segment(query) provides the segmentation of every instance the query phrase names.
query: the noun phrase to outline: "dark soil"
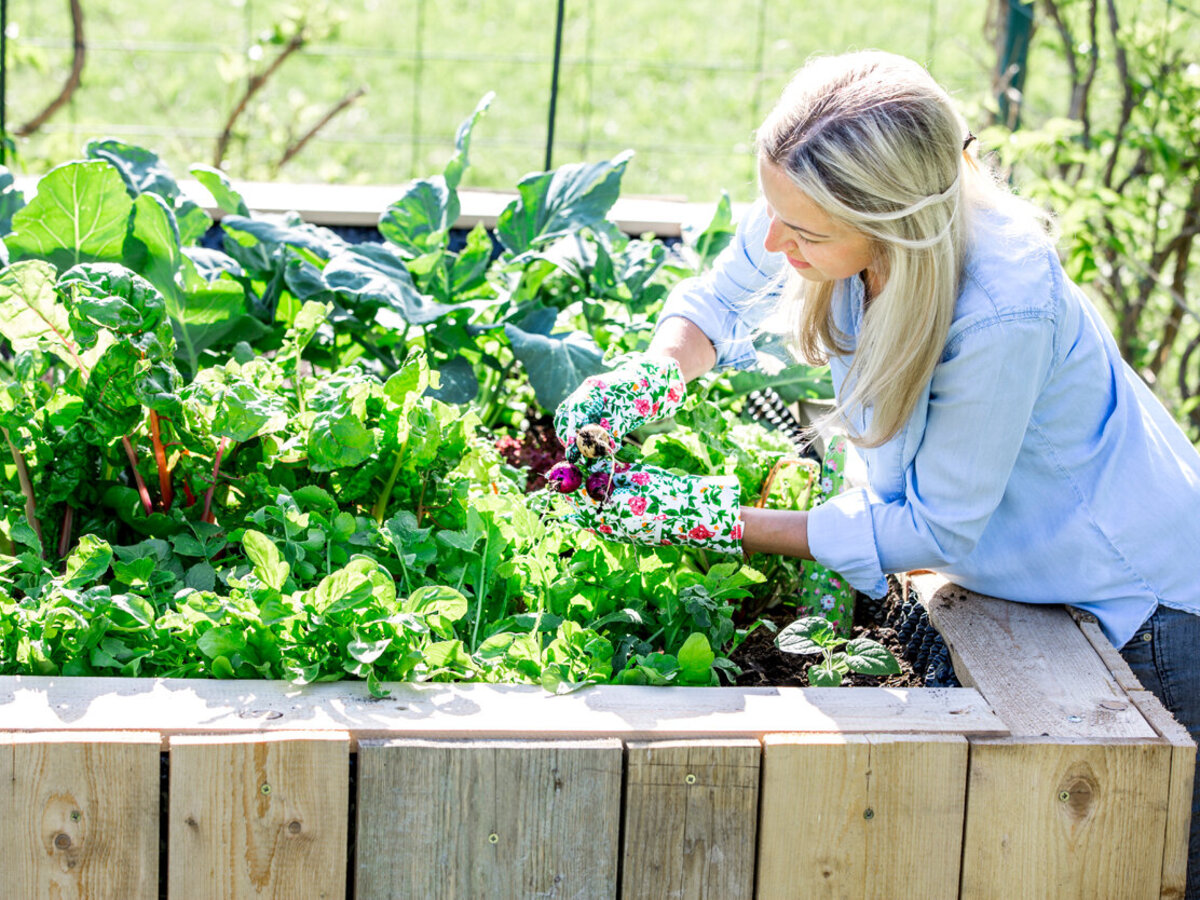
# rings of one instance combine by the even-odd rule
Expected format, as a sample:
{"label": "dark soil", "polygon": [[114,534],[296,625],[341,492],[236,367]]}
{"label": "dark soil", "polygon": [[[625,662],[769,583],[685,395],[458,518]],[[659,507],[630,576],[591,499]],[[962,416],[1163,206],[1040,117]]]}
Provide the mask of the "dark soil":
{"label": "dark soil", "polygon": [[542,489],[546,483],[545,475],[555,463],[565,459],[564,449],[555,432],[552,418],[548,416],[534,417],[531,409],[528,428],[520,438],[503,436],[496,440],[495,445],[507,463],[515,468],[527,470],[526,492],[532,492]]}
{"label": "dark soil", "polygon": [[[741,686],[809,686],[807,670],[822,657],[786,653],[776,648],[775,639],[778,632],[807,613],[793,608],[776,608],[760,614],[757,619],[770,621],[777,626],[774,632],[760,624],[729,657],[743,670],[735,683]],[[898,675],[876,676],[851,673],[844,677],[843,686],[924,687],[924,678],[914,670],[906,656],[907,646],[900,639],[895,629],[878,620],[880,610],[898,602],[893,584],[893,592],[880,604],[870,604],[860,595],[855,610],[852,637],[865,637],[882,643],[898,660],[901,670]],[[737,623],[746,628],[751,622]]]}

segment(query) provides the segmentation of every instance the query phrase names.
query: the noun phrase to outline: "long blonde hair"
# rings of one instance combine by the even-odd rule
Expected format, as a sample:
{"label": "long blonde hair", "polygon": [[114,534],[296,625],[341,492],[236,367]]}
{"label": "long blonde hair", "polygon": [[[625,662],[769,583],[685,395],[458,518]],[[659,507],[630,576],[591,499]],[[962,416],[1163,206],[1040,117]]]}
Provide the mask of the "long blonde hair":
{"label": "long blonde hair", "polygon": [[[997,189],[963,149],[968,129],[949,96],[918,63],[876,50],[812,59],[795,76],[756,134],[759,157],[780,167],[800,191],[834,219],[864,234],[871,241],[875,271],[884,285],[869,300],[855,345],[836,327],[833,314],[834,282],[808,282],[792,276],[790,313],[796,348],[811,364],[827,363],[830,354],[853,355],[842,396],[827,420],[836,420],[860,446],[878,446],[896,435],[912,415],[943,352],[958,295],[972,195]],[[850,424],[857,413],[871,412],[866,430],[860,434]]]}

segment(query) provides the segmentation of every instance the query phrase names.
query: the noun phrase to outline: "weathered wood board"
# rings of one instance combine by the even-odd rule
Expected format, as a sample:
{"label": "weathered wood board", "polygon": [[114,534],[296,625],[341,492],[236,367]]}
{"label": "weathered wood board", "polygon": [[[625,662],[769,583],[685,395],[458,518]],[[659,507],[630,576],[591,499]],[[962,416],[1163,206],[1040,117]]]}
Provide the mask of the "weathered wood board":
{"label": "weathered wood board", "polygon": [[958,679],[978,689],[1013,735],[1072,737],[1084,739],[1109,738],[1153,738],[1157,733],[1129,701],[1121,685],[1063,607],[1012,602],[972,594],[935,575],[919,575],[909,580],[950,650]]}
{"label": "weathered wood board", "polygon": [[761,747],[757,740],[629,742],[626,749],[625,803],[621,900],[659,900],[664,897],[684,897],[696,900],[753,900]]}
{"label": "weathered wood board", "polygon": [[850,898],[872,900],[906,897],[950,898],[958,896],[968,755],[967,741],[961,737],[934,735],[770,735],[764,738],[757,900],[807,900],[811,898]]}
{"label": "weathered wood board", "polygon": [[362,682],[322,683],[300,687],[271,681],[92,678],[71,679],[13,676],[0,678],[0,731],[151,729],[165,735],[291,731],[349,731],[353,747],[359,739],[398,737],[514,737],[575,738],[616,737],[626,740],[735,737],[756,738],[768,733],[789,732],[1008,734],[1008,730],[974,689],[808,688],[673,688],[603,685],[555,696],[538,686],[470,684],[388,684],[391,696],[373,699]]}
{"label": "weathered wood board", "polygon": [[0,896],[14,900],[50,897],[66,900],[109,898],[125,900],[154,900],[158,897],[160,737],[151,733],[82,733],[0,736]]}
{"label": "weathered wood board", "polygon": [[415,900],[453,900],[476,897],[497,900],[543,897],[615,900],[621,811],[622,744],[617,740],[565,741],[436,740],[402,739],[359,742],[355,895],[357,899],[408,898]]}
{"label": "weathered wood board", "polygon": [[346,859],[348,819],[349,739],[347,734],[298,732],[261,735],[177,736],[170,743],[169,864],[168,888],[171,900],[238,900],[263,897],[314,900],[344,900],[346,892]]}
{"label": "weathered wood board", "polygon": [[1159,898],[1171,762],[1171,746],[1158,742],[1134,741],[1122,743],[1055,738],[972,740],[963,859],[962,896],[980,900],[1020,897],[1053,900],[1094,900],[1099,897]]}

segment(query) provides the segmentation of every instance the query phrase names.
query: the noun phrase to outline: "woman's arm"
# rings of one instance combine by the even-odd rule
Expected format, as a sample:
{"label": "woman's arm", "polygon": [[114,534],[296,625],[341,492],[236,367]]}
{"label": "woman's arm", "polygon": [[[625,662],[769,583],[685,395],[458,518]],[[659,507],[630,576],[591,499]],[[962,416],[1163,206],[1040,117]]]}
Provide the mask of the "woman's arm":
{"label": "woman's arm", "polygon": [[713,344],[699,327],[685,318],[674,316],[663,321],[655,333],[647,352],[651,356],[666,356],[674,358],[679,364],[684,380],[688,382],[712,369],[717,359]]}
{"label": "woman's arm", "polygon": [[742,507],[741,512],[743,524],[743,549],[747,554],[760,553],[778,554],[803,559],[813,559],[808,542],[808,511],[765,509],[753,507]]}

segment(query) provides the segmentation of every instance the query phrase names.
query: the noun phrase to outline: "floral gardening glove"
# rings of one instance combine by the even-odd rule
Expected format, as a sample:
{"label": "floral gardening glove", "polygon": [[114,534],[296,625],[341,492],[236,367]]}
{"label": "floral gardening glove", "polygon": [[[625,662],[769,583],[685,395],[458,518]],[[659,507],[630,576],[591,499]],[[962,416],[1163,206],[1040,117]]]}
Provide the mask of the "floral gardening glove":
{"label": "floral gardening glove", "polygon": [[740,487],[736,476],[700,477],[674,474],[651,466],[632,467],[617,463],[614,472],[598,471],[589,476],[587,487],[567,494],[567,500],[575,508],[571,518],[577,524],[611,540],[655,546],[674,545],[696,547],[723,553],[741,553],[742,524],[740,510]]}
{"label": "floral gardening glove", "polygon": [[[642,425],[669,417],[677,411],[686,394],[685,383],[676,360],[668,357],[642,357],[603,374],[588,377],[558,408],[553,419],[557,435],[566,448],[566,459],[578,465],[583,455],[590,461],[595,455],[606,456],[620,445],[626,434]],[[608,453],[582,454],[576,439],[584,425],[598,425],[611,435],[613,444]]]}
{"label": "floral gardening glove", "polygon": [[[833,624],[839,634],[849,635],[852,626],[855,592],[840,575],[815,562],[805,560],[802,565],[803,577],[800,601],[801,607],[811,610],[813,615],[822,615]],[[819,480],[814,486],[811,506],[817,506],[840,492],[843,486],[846,457],[846,439],[840,435],[829,441]]]}

